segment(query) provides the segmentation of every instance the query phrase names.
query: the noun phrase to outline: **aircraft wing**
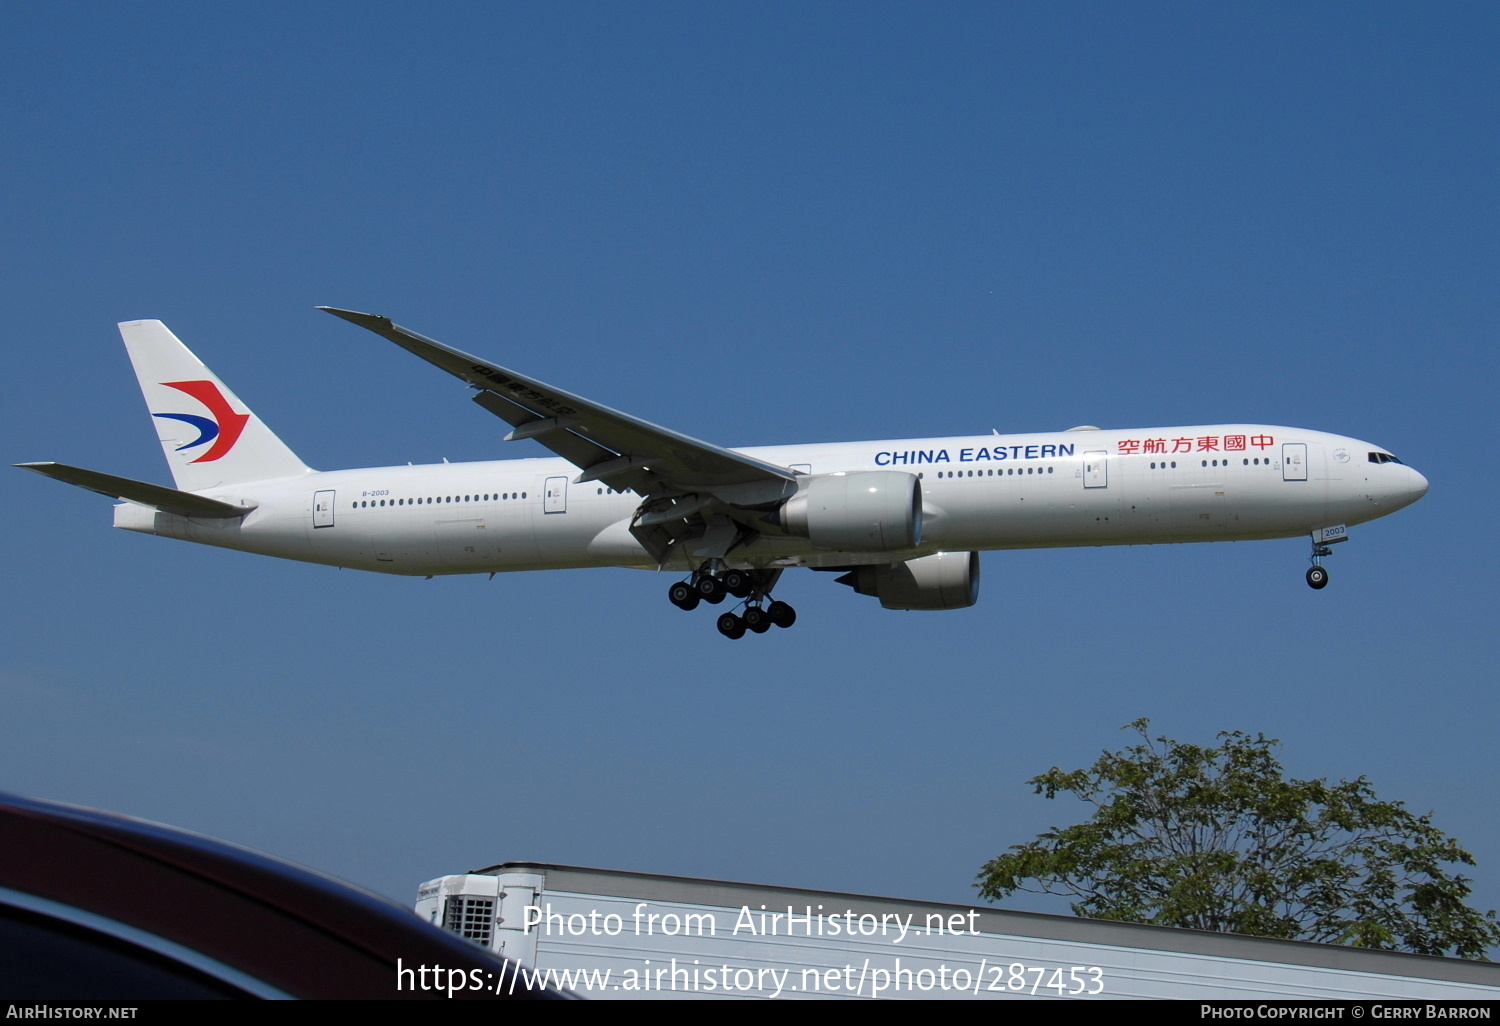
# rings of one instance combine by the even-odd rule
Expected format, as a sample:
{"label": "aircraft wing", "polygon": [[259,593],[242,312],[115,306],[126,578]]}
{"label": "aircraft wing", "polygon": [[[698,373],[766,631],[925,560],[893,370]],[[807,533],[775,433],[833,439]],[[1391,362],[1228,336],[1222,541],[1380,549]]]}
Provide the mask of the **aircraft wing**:
{"label": "aircraft wing", "polygon": [[583,471],[575,482],[600,481],[611,487],[651,495],[698,492],[782,495],[795,479],[795,472],[674,432],[462,352],[397,326],[389,318],[328,307],[318,308],[373,331],[482,391],[473,400],[514,427],[506,439],[533,438]]}

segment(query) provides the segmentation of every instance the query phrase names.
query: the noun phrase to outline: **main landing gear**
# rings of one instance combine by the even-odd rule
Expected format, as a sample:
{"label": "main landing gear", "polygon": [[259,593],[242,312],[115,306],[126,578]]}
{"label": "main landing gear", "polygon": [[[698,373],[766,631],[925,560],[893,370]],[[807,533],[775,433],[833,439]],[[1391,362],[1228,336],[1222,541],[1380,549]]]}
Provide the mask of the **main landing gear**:
{"label": "main landing gear", "polygon": [[693,610],[702,602],[719,605],[728,595],[745,601],[743,614],[728,610],[717,617],[717,630],[730,639],[742,638],[747,631],[762,635],[773,626],[787,628],[796,621],[796,612],[788,603],[769,600],[771,590],[781,574],[781,570],[746,570],[726,569],[716,572],[710,564],[705,564],[687,580],[674,583],[669,590],[669,600],[680,609]]}
{"label": "main landing gear", "polygon": [[792,626],[796,618],[795,609],[785,602],[774,601],[763,608],[757,605],[746,606],[743,617],[733,612],[726,612],[720,615],[716,625],[721,634],[731,639],[742,638],[747,631],[759,634],[764,633],[774,626],[785,628]]}

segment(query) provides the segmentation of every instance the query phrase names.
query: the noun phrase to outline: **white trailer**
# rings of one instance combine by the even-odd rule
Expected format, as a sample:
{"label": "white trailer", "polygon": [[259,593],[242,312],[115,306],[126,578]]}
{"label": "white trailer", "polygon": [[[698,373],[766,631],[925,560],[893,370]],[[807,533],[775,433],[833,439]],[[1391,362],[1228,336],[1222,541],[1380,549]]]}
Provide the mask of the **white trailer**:
{"label": "white trailer", "polygon": [[1052,998],[1070,1000],[1135,997],[1231,1001],[1277,1000],[1494,1001],[1500,998],[1500,964],[892,898],[525,862],[511,862],[422,884],[415,909],[421,916],[533,970],[496,986],[529,987],[541,982],[591,998]]}

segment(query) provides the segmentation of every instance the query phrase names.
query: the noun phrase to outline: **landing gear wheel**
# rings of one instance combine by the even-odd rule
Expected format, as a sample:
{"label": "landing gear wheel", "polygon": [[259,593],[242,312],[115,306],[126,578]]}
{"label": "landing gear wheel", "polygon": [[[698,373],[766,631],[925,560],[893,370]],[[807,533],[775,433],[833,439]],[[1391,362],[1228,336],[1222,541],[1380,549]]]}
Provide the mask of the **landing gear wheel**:
{"label": "landing gear wheel", "polygon": [[720,579],[728,593],[737,598],[743,599],[749,597],[754,588],[754,582],[749,572],[738,570],[728,570],[721,575]]}
{"label": "landing gear wheel", "polygon": [[745,633],[747,628],[744,619],[731,612],[727,612],[718,618],[716,626],[720,633],[731,639],[740,639]]}
{"label": "landing gear wheel", "polygon": [[1326,587],[1329,581],[1329,573],[1327,569],[1321,566],[1316,565],[1309,568],[1306,575],[1306,579],[1309,586],[1316,590]]}
{"label": "landing gear wheel", "polygon": [[757,606],[753,606],[746,609],[743,615],[744,622],[748,630],[758,634],[764,633],[772,626],[772,622],[767,611]]}
{"label": "landing gear wheel", "polygon": [[681,609],[690,611],[698,606],[700,601],[699,595],[688,582],[678,582],[669,587],[669,601],[676,606]]}
{"label": "landing gear wheel", "polygon": [[794,624],[796,619],[796,613],[793,607],[783,601],[773,601],[766,611],[767,615],[772,623],[779,627],[788,628]]}
{"label": "landing gear wheel", "polygon": [[722,581],[718,578],[708,574],[703,574],[697,578],[694,586],[701,599],[716,604],[722,602],[726,595],[726,590]]}

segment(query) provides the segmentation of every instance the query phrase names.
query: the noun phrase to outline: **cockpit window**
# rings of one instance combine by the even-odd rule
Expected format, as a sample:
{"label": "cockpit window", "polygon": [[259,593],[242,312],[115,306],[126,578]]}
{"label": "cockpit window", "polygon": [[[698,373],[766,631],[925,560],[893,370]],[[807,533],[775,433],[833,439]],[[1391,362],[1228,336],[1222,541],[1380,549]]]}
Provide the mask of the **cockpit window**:
{"label": "cockpit window", "polygon": [[1378,464],[1383,463],[1403,463],[1400,459],[1389,453],[1377,452],[1371,452],[1368,454],[1369,462]]}

